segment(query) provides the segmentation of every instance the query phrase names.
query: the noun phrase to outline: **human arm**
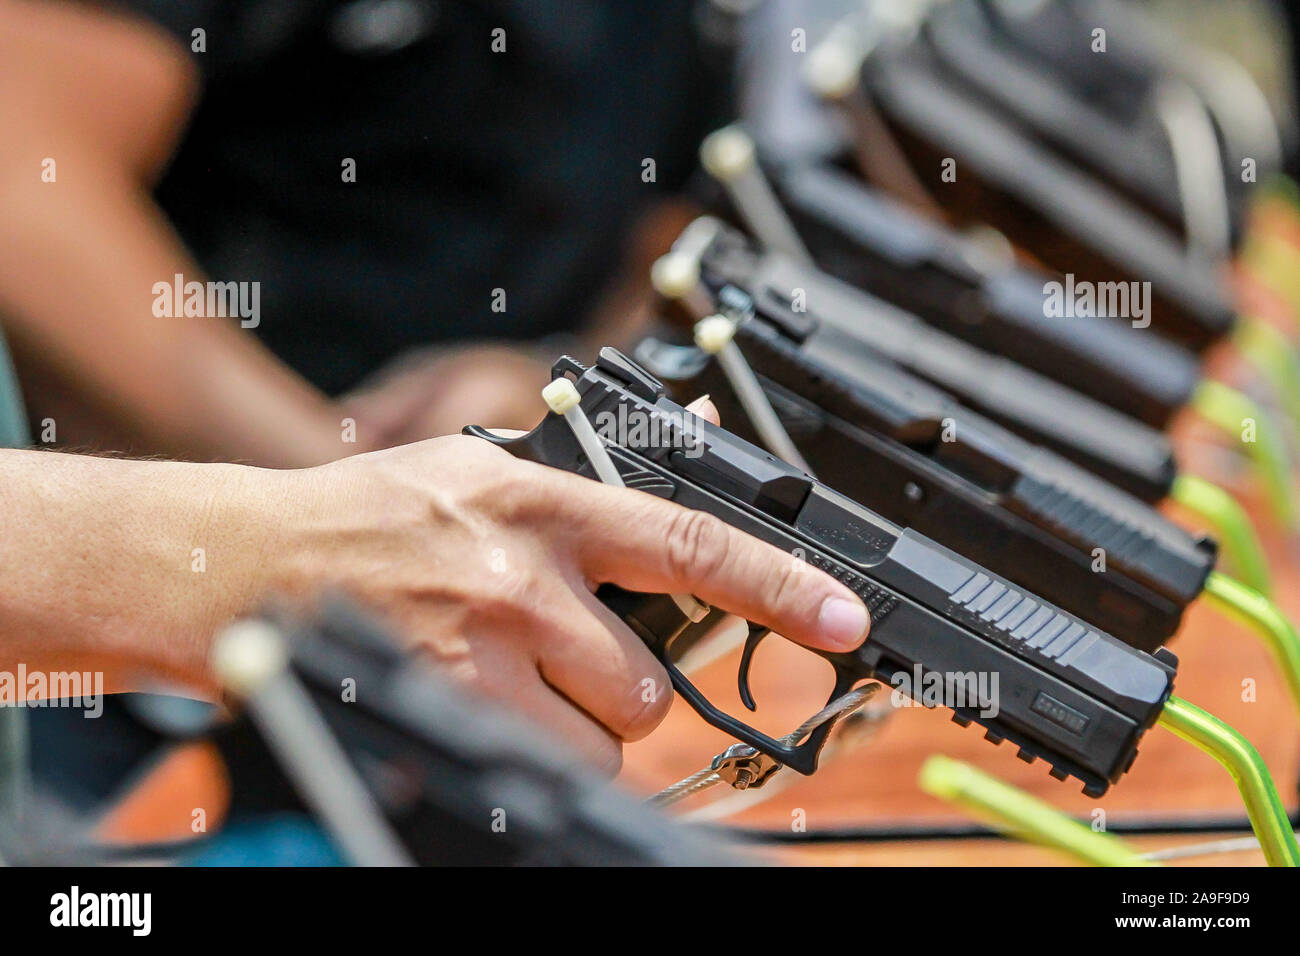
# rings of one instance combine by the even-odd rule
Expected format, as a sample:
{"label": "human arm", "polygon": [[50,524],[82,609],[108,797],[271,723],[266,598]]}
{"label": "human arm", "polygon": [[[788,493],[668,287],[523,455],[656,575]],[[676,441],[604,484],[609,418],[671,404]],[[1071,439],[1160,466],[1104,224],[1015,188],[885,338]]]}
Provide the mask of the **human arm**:
{"label": "human arm", "polygon": [[864,606],[844,586],[704,514],[690,511],[642,492],[611,487],[516,458],[477,438],[450,436],[290,472],[239,466],[90,458],[38,452],[0,451],[0,660],[32,670],[102,669],[108,690],[130,690],[159,675],[209,690],[208,649],[216,630],[272,593],[306,598],[328,588],[345,592],[378,614],[455,679],[505,701],[563,736],[595,764],[616,769],[624,742],[641,738],[662,720],[671,697],[667,675],[634,634],[591,593],[600,582],[651,592],[688,592],[810,646],[844,651],[860,643],[869,624]]}

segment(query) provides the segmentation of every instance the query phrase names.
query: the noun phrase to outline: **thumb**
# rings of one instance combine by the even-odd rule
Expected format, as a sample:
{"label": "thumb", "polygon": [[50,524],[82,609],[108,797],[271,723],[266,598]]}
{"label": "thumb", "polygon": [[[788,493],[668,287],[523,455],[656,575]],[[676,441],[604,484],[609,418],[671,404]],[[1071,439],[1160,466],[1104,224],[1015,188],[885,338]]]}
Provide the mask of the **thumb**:
{"label": "thumb", "polygon": [[696,399],[686,406],[687,410],[715,425],[720,425],[720,418],[716,407],[707,394]]}

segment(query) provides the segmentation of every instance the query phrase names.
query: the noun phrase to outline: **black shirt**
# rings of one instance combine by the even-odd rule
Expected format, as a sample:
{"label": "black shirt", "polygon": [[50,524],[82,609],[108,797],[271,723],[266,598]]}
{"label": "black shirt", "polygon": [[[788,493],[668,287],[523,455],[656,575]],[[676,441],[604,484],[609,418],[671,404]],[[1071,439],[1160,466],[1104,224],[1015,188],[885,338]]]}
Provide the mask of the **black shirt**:
{"label": "black shirt", "polygon": [[[694,28],[695,0],[117,0],[168,28],[190,49],[200,28],[207,51],[191,53],[205,80],[203,98],[157,197],[212,280],[261,282],[261,324],[256,333],[287,363],[329,393],[345,390],[388,358],[411,346],[460,338],[532,338],[577,327],[615,266],[632,220],[657,191],[684,181],[724,94]],[[657,184],[641,179],[645,158],[655,159]],[[343,182],[343,160],[356,160],[356,183]],[[506,53],[492,52],[493,30],[504,29]],[[505,290],[505,313],[492,311],[495,289]]]}

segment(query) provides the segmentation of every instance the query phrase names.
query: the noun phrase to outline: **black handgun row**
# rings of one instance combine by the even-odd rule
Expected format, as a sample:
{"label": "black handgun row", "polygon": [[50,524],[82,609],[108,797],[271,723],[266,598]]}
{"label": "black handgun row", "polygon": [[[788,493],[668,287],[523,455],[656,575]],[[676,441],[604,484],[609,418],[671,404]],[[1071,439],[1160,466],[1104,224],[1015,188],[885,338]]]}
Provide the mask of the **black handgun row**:
{"label": "black handgun row", "polygon": [[[639,343],[633,359],[607,348],[591,368],[563,358],[554,371],[576,381],[585,413],[654,418],[659,425],[612,439],[611,457],[628,485],[704,510],[825,570],[860,593],[874,624],[862,649],[829,657],[837,675],[833,699],[866,677],[891,682],[935,675],[951,693],[979,674],[998,675],[998,700],[944,699],[960,723],[978,722],[995,742],[1007,739],[1098,795],[1125,772],[1170,694],[1178,661],[1164,647],[1215,566],[1216,544],[1169,521],[1152,506],[1170,493],[1178,470],[1164,426],[1189,401],[1201,378],[1200,352],[1232,329],[1236,318],[1216,270],[1240,234],[1247,190],[1231,175],[1241,132],[1221,129],[1227,249],[1189,251],[1176,158],[1141,137],[1123,90],[1150,89],[1171,66],[1151,67],[1158,43],[1098,65],[1058,49],[1062,31],[1094,22],[1131,24],[1107,2],[1044,5],[1010,20],[1000,5],[968,1],[938,5],[903,39],[877,43],[861,65],[859,90],[917,169],[939,169],[943,157],[956,157],[961,179],[940,202],[950,219],[989,222],[1047,267],[992,256],[970,237],[929,219],[850,174],[852,142],[761,151],[760,163],[813,261],[761,248],[718,219],[697,220],[678,244],[698,265],[701,294],[735,325],[734,342],[815,479],[757,446],[761,433],[718,361],[682,336],[683,308],[664,302],[664,331]],[[669,599],[604,588],[599,593],[666,663],[676,688],[707,721],[803,774],[814,770],[829,724],[798,745],[782,744],[713,706],[671,662],[700,631]],[[563,419],[551,414],[532,434],[500,442],[517,455],[595,477],[594,470]],[[1047,309],[1052,291],[1068,300],[1074,283],[1148,284],[1130,315]],[[680,401],[711,394],[726,430],[700,422],[683,435]],[[742,699],[749,704],[746,670],[764,630],[752,625],[740,676]],[[716,196],[721,219],[745,218]]]}
{"label": "black handgun row", "polygon": [[[1153,724],[1172,689],[1177,660],[1162,648],[1152,655],[1131,646],[1019,584],[866,507],[732,433],[690,417],[653,375],[616,350],[604,349],[592,368],[562,358],[554,373],[574,378],[585,414],[596,419],[648,423],[611,438],[610,454],[626,485],[711,514],[827,572],[857,592],[872,613],[872,627],[865,645],[850,654],[826,654],[837,674],[831,701],[867,677],[906,687],[907,680],[938,681],[947,689],[943,702],[960,722],[979,722],[993,741],[1012,740],[1026,759],[1044,758],[1057,777],[1076,776],[1089,794],[1099,795],[1132,764],[1141,735]],[[622,617],[664,663],[676,689],[707,722],[795,770],[811,774],[832,724],[824,724],[800,745],[784,744],[716,708],[675,665],[675,643],[689,640],[697,627],[668,596],[630,594],[606,585],[597,594]],[[552,414],[522,438],[501,438],[475,427],[467,431],[498,443],[520,457],[595,477],[596,473],[563,416]],[[752,624],[740,678],[743,699],[749,699],[746,671],[754,646],[767,632]],[[993,694],[980,696],[980,675],[997,675]],[[965,538],[949,529],[943,539]]]}

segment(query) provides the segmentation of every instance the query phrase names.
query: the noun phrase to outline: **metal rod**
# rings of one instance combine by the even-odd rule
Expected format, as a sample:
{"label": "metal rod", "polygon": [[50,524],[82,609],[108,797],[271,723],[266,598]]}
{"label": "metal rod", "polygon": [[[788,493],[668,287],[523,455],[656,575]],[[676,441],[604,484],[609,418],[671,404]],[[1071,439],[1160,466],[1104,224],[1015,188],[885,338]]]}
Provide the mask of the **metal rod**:
{"label": "metal rod", "polygon": [[[1204,379],[1194,391],[1190,406],[1206,420],[1242,444],[1264,483],[1272,510],[1290,535],[1297,531],[1297,506],[1288,457],[1278,429],[1272,417],[1256,402],[1244,394],[1218,381]],[[1248,421],[1254,424],[1252,440],[1244,440],[1243,431]]]}
{"label": "metal rod", "polygon": [[695,326],[695,341],[702,350],[716,357],[732,389],[763,444],[776,456],[812,476],[812,470],[795,445],[771,404],[758,379],[734,341],[735,321],[723,315],[715,315],[702,320]]}
{"label": "metal rod", "polygon": [[1232,341],[1242,356],[1265,381],[1277,398],[1289,421],[1292,436],[1300,436],[1300,356],[1291,340],[1279,330],[1260,319],[1242,316],[1234,330]]}
{"label": "metal rod", "polygon": [[1300,636],[1291,622],[1275,603],[1251,588],[1219,572],[1211,572],[1206,582],[1205,591],[1206,598],[1233,618],[1249,627],[1262,638],[1275,658],[1281,670],[1296,708],[1300,712]]}
{"label": "metal rod", "polygon": [[748,134],[736,126],[728,126],[713,132],[703,140],[700,149],[701,162],[708,173],[721,183],[750,231],[767,250],[781,253],[811,266],[812,259],[757,161],[755,144]]}
{"label": "metal rod", "polygon": [[255,724],[306,803],[317,813],[327,831],[348,858],[360,866],[411,866],[415,864],[391,828],[370,791],[304,689],[288,667],[280,631],[266,621],[240,621],[225,630],[214,645],[213,662],[215,672],[232,691],[242,696]]}
{"label": "metal rod", "polygon": [[932,795],[961,806],[974,816],[986,821],[1018,838],[1065,852],[1091,865],[1144,867],[1157,865],[1129,847],[1123,840],[1111,834],[1094,830],[1035,797],[967,764],[942,755],[931,755],[922,766],[918,780],[921,789]]}
{"label": "metal rod", "polygon": [[1222,488],[1195,475],[1181,474],[1175,478],[1170,495],[1173,501],[1210,523],[1232,569],[1249,587],[1266,596],[1271,594],[1271,577],[1262,546],[1246,512],[1235,499]]}
{"label": "metal rod", "polygon": [[1267,768],[1257,751],[1241,734],[1211,714],[1180,698],[1170,697],[1158,720],[1159,724],[1213,757],[1230,773],[1236,783],[1268,864],[1272,866],[1300,866],[1300,848],[1282,802]]}

